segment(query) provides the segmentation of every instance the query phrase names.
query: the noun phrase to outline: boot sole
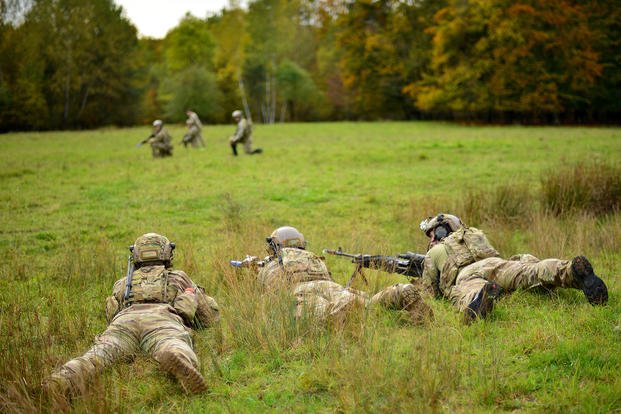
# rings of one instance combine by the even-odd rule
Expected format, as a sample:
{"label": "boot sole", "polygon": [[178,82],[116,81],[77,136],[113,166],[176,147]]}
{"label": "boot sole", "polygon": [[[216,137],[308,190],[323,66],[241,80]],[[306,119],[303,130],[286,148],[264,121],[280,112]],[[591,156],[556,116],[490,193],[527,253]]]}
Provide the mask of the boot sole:
{"label": "boot sole", "polygon": [[183,360],[178,356],[174,354],[167,354],[162,358],[161,367],[166,371],[172,374],[179,382],[187,393],[192,394],[197,394],[207,391],[207,385],[203,377],[197,369]]}
{"label": "boot sole", "polygon": [[608,299],[608,294],[606,285],[594,272],[592,266],[586,257],[582,256],[577,256],[572,261],[572,272],[589,303],[593,305],[598,305],[605,304]]}
{"label": "boot sole", "polygon": [[476,319],[485,319],[488,314],[493,310],[494,300],[500,296],[503,290],[494,282],[491,281],[486,283],[482,289],[480,300],[480,303],[477,307],[477,309],[467,308],[464,313],[464,322],[467,324],[473,323]]}

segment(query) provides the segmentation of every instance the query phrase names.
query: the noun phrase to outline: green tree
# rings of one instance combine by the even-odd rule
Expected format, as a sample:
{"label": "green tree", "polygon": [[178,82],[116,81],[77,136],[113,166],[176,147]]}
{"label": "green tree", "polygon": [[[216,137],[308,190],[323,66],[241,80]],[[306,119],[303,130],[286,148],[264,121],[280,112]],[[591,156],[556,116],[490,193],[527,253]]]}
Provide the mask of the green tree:
{"label": "green tree", "polygon": [[285,59],[280,65],[277,72],[276,77],[282,102],[280,119],[285,120],[288,111],[290,120],[301,120],[311,118],[314,113],[314,109],[320,101],[321,96],[318,92],[315,84],[308,72],[292,61]]}
{"label": "green tree", "polygon": [[168,70],[172,73],[181,71],[191,66],[203,67],[207,70],[213,70],[213,65],[215,44],[206,22],[187,13],[177,26],[168,32],[164,41],[164,52],[165,60]]}
{"label": "green tree", "polygon": [[218,117],[221,109],[220,102],[220,94],[218,90],[215,74],[207,71],[202,67],[197,65],[185,68],[184,70],[175,74],[169,79],[163,82],[161,88],[166,101],[165,107],[165,118],[174,121],[181,121],[185,119],[185,110],[191,109],[198,113],[203,120],[212,121]]}
{"label": "green tree", "polygon": [[414,81],[422,78],[423,71],[427,68],[429,51],[431,47],[430,38],[424,31],[430,24],[430,18],[444,2],[405,2],[386,0],[375,1],[364,0],[348,3],[347,11],[340,14],[337,20],[337,44],[340,50],[340,68],[343,84],[350,93],[350,101],[358,117],[371,119],[382,118],[408,118],[414,116],[414,104],[407,92],[408,86]]}

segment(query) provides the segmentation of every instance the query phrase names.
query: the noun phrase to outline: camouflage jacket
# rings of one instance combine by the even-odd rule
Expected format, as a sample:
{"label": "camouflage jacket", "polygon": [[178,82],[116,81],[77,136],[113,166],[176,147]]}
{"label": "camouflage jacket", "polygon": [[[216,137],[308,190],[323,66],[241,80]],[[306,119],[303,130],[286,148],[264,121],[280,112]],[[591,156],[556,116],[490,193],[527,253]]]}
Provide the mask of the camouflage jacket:
{"label": "camouflage jacket", "polygon": [[235,133],[233,137],[234,142],[243,142],[250,138],[251,134],[251,127],[248,121],[244,118],[242,118],[237,125]]}
{"label": "camouflage jacket", "polygon": [[172,137],[164,127],[154,134],[154,136],[148,141],[153,146],[172,148]]}
{"label": "camouflage jacket", "polygon": [[[202,287],[198,286],[189,278],[185,272],[178,270],[168,270],[162,265],[155,266],[145,266],[135,270],[132,275],[132,287],[130,297],[126,304],[124,297],[126,286],[126,278],[118,279],[113,287],[112,295],[106,299],[106,315],[109,323],[118,315],[131,312],[133,304],[152,304],[154,309],[159,309],[164,305],[168,306],[169,311],[182,317],[185,325],[189,327],[200,328],[209,326],[219,319],[219,309],[215,300],[207,295]],[[188,288],[193,288],[194,292],[185,291]]]}
{"label": "camouflage jacket", "polygon": [[194,127],[198,128],[199,133],[202,129],[202,125],[203,126],[198,116],[195,112],[190,112],[187,119],[186,124],[189,128]]}
{"label": "camouflage jacket", "polygon": [[425,257],[422,279],[424,284],[437,295],[443,294],[448,296],[457,278],[459,271],[465,267],[477,261],[491,257],[499,257],[499,253],[492,246],[482,231],[473,227],[463,227],[449,235],[429,250]]}
{"label": "camouflage jacket", "polygon": [[330,274],[322,258],[309,251],[296,248],[282,248],[279,252],[279,256],[274,258],[261,268],[258,274],[259,281],[264,287],[273,288],[285,285],[294,285],[298,283],[320,280],[325,280],[332,281]]}

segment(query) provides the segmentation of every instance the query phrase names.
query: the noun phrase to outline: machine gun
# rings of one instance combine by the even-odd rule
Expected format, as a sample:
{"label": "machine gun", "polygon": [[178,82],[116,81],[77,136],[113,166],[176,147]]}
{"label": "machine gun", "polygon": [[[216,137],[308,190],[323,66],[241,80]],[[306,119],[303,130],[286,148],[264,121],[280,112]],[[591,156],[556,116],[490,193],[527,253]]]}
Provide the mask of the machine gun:
{"label": "machine gun", "polygon": [[402,274],[411,278],[421,277],[423,272],[423,267],[425,255],[409,252],[398,254],[397,257],[377,255],[357,254],[352,254],[343,252],[341,246],[336,250],[324,249],[322,253],[351,258],[356,267],[345,287],[349,287],[358,273],[363,277],[364,282],[368,284],[362,272],[362,267],[373,268],[393,273]]}
{"label": "machine gun", "polygon": [[351,258],[352,262],[356,264],[355,268],[346,284],[346,288],[349,288],[353,282],[354,278],[359,274],[363,280],[366,286],[368,282],[363,272],[363,262],[355,260],[363,256],[360,254],[354,254],[343,252],[342,247],[337,247],[339,248],[335,250],[329,249],[323,249],[323,253],[337,256],[341,256]]}
{"label": "machine gun", "polygon": [[247,256],[242,260],[230,260],[230,265],[234,267],[241,268],[252,268],[263,267],[272,260],[272,256],[268,256],[261,260],[256,256],[245,255]]}

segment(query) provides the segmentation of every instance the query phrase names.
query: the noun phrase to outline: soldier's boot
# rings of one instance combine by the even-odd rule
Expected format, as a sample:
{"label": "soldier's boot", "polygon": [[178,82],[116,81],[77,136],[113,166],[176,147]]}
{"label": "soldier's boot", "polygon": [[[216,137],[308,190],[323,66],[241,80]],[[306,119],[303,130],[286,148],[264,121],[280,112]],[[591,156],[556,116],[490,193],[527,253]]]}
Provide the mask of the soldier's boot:
{"label": "soldier's boot", "polygon": [[594,274],[592,266],[586,257],[582,256],[578,256],[572,259],[571,268],[571,273],[578,288],[582,290],[591,305],[602,305],[606,303],[608,299],[608,294],[606,285],[598,276]]}
{"label": "soldier's boot", "polygon": [[410,321],[414,324],[419,325],[434,320],[434,315],[432,309],[423,299],[416,287],[410,284],[406,284],[401,292],[403,309],[409,313]]}
{"label": "soldier's boot", "polygon": [[502,292],[502,288],[492,281],[488,281],[478,293],[465,310],[463,316],[465,324],[469,324],[473,322],[477,319],[484,319],[492,311],[494,304],[494,300],[500,296]]}
{"label": "soldier's boot", "polygon": [[250,153],[253,154],[259,154],[263,153],[263,149],[261,148],[257,148],[255,149]]}
{"label": "soldier's boot", "polygon": [[160,361],[161,367],[166,371],[172,374],[179,382],[188,394],[196,394],[204,392],[207,390],[207,384],[200,372],[191,364],[177,354],[169,352],[163,355]]}

